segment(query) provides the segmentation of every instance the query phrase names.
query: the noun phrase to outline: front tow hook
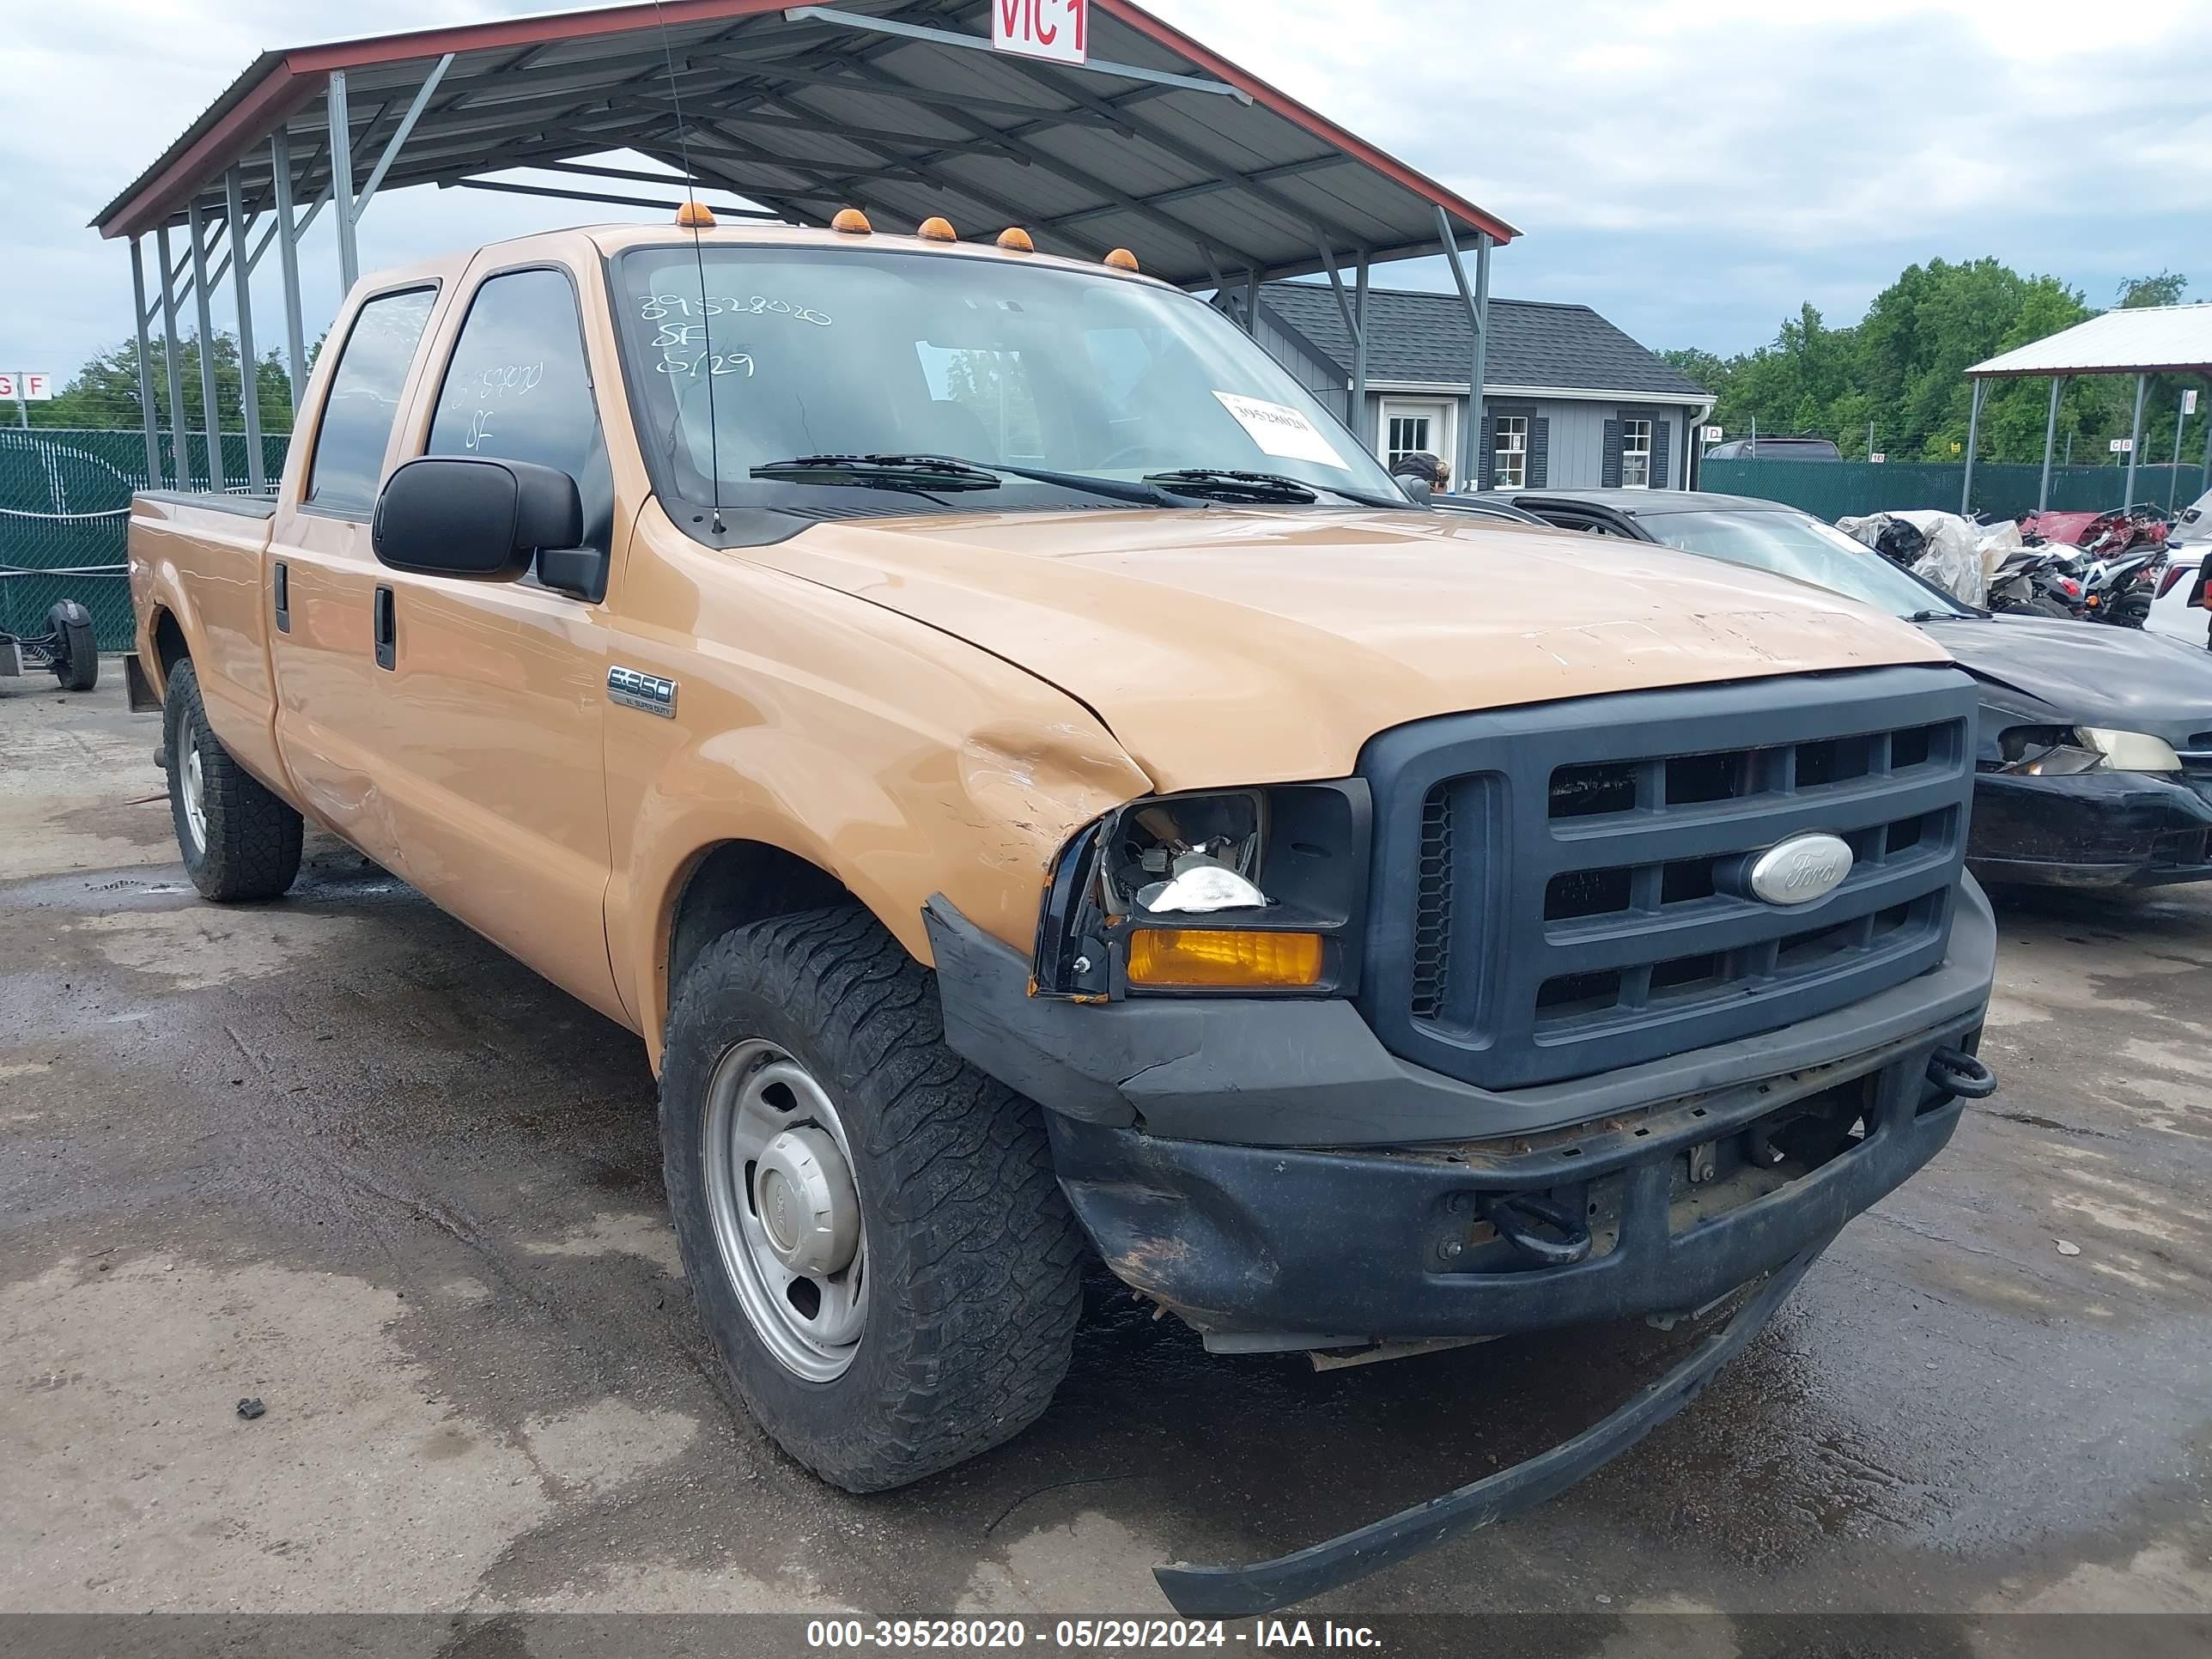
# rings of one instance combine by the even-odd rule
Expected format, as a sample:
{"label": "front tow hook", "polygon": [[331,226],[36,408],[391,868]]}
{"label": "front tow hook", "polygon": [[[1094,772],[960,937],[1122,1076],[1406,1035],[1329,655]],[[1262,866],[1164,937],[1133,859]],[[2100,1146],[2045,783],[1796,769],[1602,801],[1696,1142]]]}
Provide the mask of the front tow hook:
{"label": "front tow hook", "polygon": [[1997,1079],[1989,1066],[1974,1055],[1955,1047],[1939,1047],[1930,1054],[1926,1069],[1927,1080],[1954,1097],[1978,1100],[1989,1098],[1998,1089]]}

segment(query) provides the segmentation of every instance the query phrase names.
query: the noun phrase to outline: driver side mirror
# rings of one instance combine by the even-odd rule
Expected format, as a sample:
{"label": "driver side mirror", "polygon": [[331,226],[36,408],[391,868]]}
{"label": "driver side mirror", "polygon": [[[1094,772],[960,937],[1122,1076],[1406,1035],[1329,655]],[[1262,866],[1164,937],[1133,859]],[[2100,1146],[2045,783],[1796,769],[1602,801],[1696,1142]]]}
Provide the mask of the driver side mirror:
{"label": "driver side mirror", "polygon": [[604,597],[608,558],[598,550],[582,547],[583,514],[578,483],[567,472],[519,460],[424,456],[396,468],[379,495],[372,526],[372,546],[380,562],[401,571],[487,581],[513,581],[528,572],[535,561],[543,583],[595,602]]}
{"label": "driver side mirror", "polygon": [[1428,480],[1419,477],[1408,475],[1399,477],[1396,481],[1402,491],[1415,502],[1425,506],[1432,503],[1434,491]]}

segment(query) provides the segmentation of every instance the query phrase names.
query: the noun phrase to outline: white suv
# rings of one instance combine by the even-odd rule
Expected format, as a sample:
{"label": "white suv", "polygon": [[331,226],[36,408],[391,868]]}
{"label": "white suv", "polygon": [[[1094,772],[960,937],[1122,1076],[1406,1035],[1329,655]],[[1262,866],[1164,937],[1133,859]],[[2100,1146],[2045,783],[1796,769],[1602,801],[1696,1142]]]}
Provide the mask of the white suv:
{"label": "white suv", "polygon": [[2207,568],[2212,565],[2212,490],[2208,491],[2178,516],[2170,543],[2171,563],[2155,598],[2146,626],[2151,631],[2197,647],[2212,643],[2212,613],[2204,609]]}

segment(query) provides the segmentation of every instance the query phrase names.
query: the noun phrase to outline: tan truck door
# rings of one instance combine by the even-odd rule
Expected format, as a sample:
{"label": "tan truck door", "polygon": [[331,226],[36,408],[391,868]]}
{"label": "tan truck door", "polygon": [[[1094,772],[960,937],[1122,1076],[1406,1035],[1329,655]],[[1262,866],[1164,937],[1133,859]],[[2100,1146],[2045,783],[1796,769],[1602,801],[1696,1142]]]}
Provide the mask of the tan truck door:
{"label": "tan truck door", "polygon": [[313,441],[304,459],[297,454],[274,522],[264,584],[270,653],[276,683],[278,749],[304,808],[395,873],[416,878],[383,775],[398,711],[386,697],[392,675],[379,666],[379,593],[389,581],[371,550],[370,521],[399,413],[406,404],[440,290],[436,283],[416,282],[368,295],[332,333],[340,354],[320,410],[303,409],[300,437]]}
{"label": "tan truck door", "polygon": [[[387,744],[378,757],[405,849],[407,878],[432,898],[568,992],[617,1019],[625,1018],[608,961],[603,912],[610,866],[602,725],[608,706],[609,634],[604,607],[540,585],[533,574],[516,582],[480,582],[379,568],[392,597],[392,660],[379,692],[391,715]],[[556,467],[576,477],[585,505],[586,541],[613,552],[613,489],[572,271],[540,263],[472,277],[443,318],[400,448],[404,454],[498,457]]]}

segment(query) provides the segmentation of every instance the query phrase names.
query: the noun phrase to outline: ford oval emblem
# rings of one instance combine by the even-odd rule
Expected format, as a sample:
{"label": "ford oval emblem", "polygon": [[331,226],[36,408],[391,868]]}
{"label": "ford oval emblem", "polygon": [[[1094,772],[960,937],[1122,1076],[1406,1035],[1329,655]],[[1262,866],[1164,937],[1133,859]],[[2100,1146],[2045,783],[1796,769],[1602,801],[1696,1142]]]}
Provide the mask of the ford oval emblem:
{"label": "ford oval emblem", "polygon": [[1847,878],[1856,861],[1850,846],[1839,837],[1823,832],[1796,836],[1780,843],[1759,857],[1752,866],[1748,883],[1755,896],[1778,906],[1800,906],[1828,896]]}

